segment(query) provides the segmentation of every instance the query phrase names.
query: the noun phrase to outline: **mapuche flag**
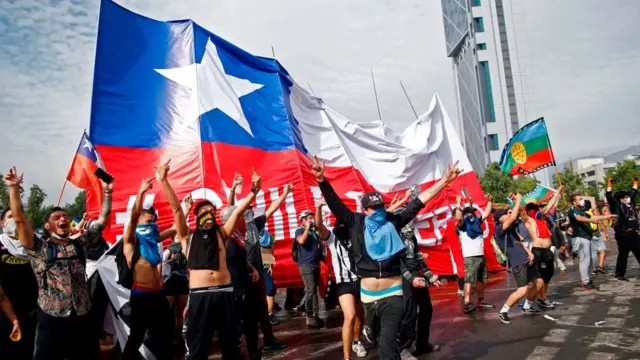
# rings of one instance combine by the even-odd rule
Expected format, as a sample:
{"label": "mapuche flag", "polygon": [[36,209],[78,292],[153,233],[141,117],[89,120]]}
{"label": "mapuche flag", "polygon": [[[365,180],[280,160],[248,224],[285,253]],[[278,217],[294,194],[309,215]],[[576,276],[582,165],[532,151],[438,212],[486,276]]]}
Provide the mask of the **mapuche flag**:
{"label": "mapuche flag", "polygon": [[556,165],[555,158],[549,140],[546,124],[543,117],[527,124],[518,131],[509,141],[504,148],[499,163],[500,170],[512,176],[530,174],[547,167]]}
{"label": "mapuche flag", "polygon": [[[541,185],[537,185],[535,189],[523,196],[522,200],[521,205],[525,205],[529,203],[534,203],[539,205],[544,203],[548,201],[555,194],[556,190]],[[513,206],[514,204],[510,198],[506,200]]]}

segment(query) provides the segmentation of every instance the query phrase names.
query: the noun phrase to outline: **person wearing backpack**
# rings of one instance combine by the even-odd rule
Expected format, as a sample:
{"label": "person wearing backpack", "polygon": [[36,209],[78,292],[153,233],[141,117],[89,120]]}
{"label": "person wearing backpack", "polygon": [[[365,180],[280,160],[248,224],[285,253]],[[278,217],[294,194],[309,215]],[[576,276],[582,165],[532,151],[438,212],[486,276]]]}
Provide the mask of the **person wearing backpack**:
{"label": "person wearing backpack", "polygon": [[615,237],[618,247],[618,253],[615,272],[615,279],[618,281],[630,281],[625,277],[629,253],[632,252],[640,264],[640,236],[638,232],[640,227],[638,213],[635,209],[635,200],[638,190],[638,178],[634,177],[632,189],[629,191],[618,191],[612,195],[613,178],[609,178],[606,194],[607,201],[610,207],[611,213],[617,215],[617,221],[614,227]]}
{"label": "person wearing backpack", "polygon": [[[161,234],[156,223],[157,215],[153,207],[147,209],[143,208],[142,202],[145,195],[153,187],[152,178],[143,179],[131,212],[130,217],[123,236],[121,253],[126,258],[126,266],[130,269],[131,291],[129,303],[131,311],[130,322],[130,332],[123,351],[123,359],[140,359],[139,349],[148,331],[150,349],[158,359],[171,359],[172,355],[174,317],[171,313],[169,303],[162,291],[161,272],[158,267],[162,262],[162,257],[158,243],[174,234],[173,229],[166,230]],[[167,175],[170,169],[168,161],[156,167],[156,173],[155,178],[162,187],[166,198],[176,195],[167,179]],[[174,208],[174,222],[185,221]],[[119,279],[121,285],[128,287],[123,281]]]}
{"label": "person wearing backpack", "polygon": [[[86,231],[75,239],[71,239],[71,221],[66,211],[59,207],[54,207],[47,212],[45,225],[46,237],[36,236],[26,216],[22,205],[20,188],[23,181],[23,175],[19,175],[15,166],[6,173],[4,179],[9,191],[9,204],[16,227],[17,237],[27,250],[28,259],[34,271],[38,287],[38,318],[33,359],[85,359],[90,357],[91,350],[98,339],[92,337],[93,332],[85,330],[91,328],[89,313],[91,304],[86,277],[86,246],[99,239],[111,212],[111,196],[113,189],[113,184],[102,183],[103,191],[103,200],[99,217]],[[73,345],[69,346],[69,329],[73,332]]]}

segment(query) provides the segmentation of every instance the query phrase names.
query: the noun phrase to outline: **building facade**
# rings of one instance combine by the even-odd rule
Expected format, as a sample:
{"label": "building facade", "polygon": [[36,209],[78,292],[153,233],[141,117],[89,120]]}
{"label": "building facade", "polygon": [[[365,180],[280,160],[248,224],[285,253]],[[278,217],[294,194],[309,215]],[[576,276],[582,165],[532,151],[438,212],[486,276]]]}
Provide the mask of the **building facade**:
{"label": "building facade", "polygon": [[457,128],[464,147],[475,171],[481,175],[490,162],[499,161],[502,149],[506,143],[517,130],[525,124],[537,118],[533,108],[532,97],[530,91],[533,87],[531,83],[530,68],[525,62],[529,59],[524,2],[521,0],[441,0],[442,4],[447,56],[452,59],[457,104],[458,120]]}
{"label": "building facade", "polygon": [[[606,157],[590,157],[568,161],[564,164],[563,168],[568,168],[573,172],[580,176],[585,184],[590,187],[596,188],[600,184],[605,184],[607,180],[607,171],[616,168],[617,163],[607,161]],[[640,167],[640,155],[629,155],[622,160],[628,160],[635,161],[636,165]],[[604,189],[600,189],[599,194],[600,198],[604,199],[605,196]]]}

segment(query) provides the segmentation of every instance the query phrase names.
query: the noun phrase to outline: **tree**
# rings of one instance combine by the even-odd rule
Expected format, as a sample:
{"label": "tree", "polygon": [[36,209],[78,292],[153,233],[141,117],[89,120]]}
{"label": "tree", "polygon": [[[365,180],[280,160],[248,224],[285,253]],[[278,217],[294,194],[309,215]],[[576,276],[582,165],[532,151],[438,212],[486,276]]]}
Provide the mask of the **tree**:
{"label": "tree", "polygon": [[556,189],[560,186],[560,182],[565,187],[564,194],[565,194],[559,203],[559,208],[565,209],[571,206],[570,201],[570,197],[574,194],[578,193],[586,196],[590,196],[599,199],[600,197],[599,192],[600,186],[590,186],[584,182],[582,177],[578,174],[572,171],[570,168],[566,168],[565,170],[559,173],[560,180],[557,176],[553,178],[553,184]]}
{"label": "tree", "polygon": [[479,178],[480,184],[485,194],[492,194],[496,202],[505,202],[510,192],[512,192],[515,187],[514,179],[509,175],[501,171],[497,162],[493,162],[488,166],[483,175]]}
{"label": "tree", "polygon": [[38,185],[35,184],[30,187],[29,194],[26,205],[25,210],[25,214],[27,218],[33,225],[37,227],[41,226],[44,222],[44,218],[45,214],[43,211],[43,205],[47,195]]}
{"label": "tree", "polygon": [[84,213],[85,213],[86,209],[86,191],[82,190],[84,191],[79,192],[77,196],[75,197],[74,202],[70,204],[66,204],[64,208],[72,219],[75,218],[81,218]]}
{"label": "tree", "polygon": [[[619,162],[614,168],[607,171],[606,175],[614,180],[612,188],[614,193],[621,190],[628,190],[632,188],[633,182],[633,177],[640,177],[640,167],[632,160],[626,160],[628,161]],[[602,184],[603,187],[607,185]],[[638,199],[635,200],[638,202]]]}
{"label": "tree", "polygon": [[516,193],[520,193],[524,195],[534,190],[539,183],[537,179],[530,177],[524,176],[520,176],[514,180],[514,187],[512,192]]}

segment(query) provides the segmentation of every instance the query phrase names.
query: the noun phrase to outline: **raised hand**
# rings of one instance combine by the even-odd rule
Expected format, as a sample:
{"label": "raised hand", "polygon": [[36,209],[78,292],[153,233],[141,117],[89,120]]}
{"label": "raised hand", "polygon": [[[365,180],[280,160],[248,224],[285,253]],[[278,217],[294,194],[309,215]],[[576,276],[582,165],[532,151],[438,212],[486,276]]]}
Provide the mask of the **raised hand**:
{"label": "raised hand", "polygon": [[285,186],[285,192],[288,194],[292,192],[293,192],[294,185],[294,181],[291,181],[290,183]]}
{"label": "raised hand", "polygon": [[261,186],[261,177],[256,171],[253,167],[252,169],[252,191],[258,192],[260,190]]}
{"label": "raised hand", "polygon": [[564,185],[563,185],[559,187],[557,191],[557,194],[560,195],[564,192],[564,187],[565,189]]}
{"label": "raised hand", "polygon": [[492,202],[493,200],[493,196],[491,194],[487,194],[486,199],[487,202]]}
{"label": "raised hand", "polygon": [[167,160],[166,162],[157,166],[156,167],[156,173],[155,177],[158,182],[162,182],[166,180],[168,172],[169,172],[170,168],[170,160]]}
{"label": "raised hand", "polygon": [[193,204],[193,199],[191,194],[188,194],[183,198],[182,203],[186,205],[187,205],[190,209]]}
{"label": "raised hand", "polygon": [[237,186],[242,184],[243,182],[243,177],[239,173],[235,173],[234,178],[232,185],[232,188],[234,188]]}
{"label": "raised hand", "polygon": [[152,182],[154,178],[152,177],[148,178],[146,178],[142,180],[139,191],[139,194],[143,194],[150,190],[153,186]]}
{"label": "raised hand", "polygon": [[314,159],[314,163],[311,166],[311,171],[318,181],[323,181],[324,179],[324,174],[325,162],[324,160],[320,161],[315,155]]}
{"label": "raised hand", "polygon": [[23,174],[18,175],[18,173],[15,166],[14,165],[7,173],[4,178],[5,182],[6,183],[8,187],[18,187],[22,184],[23,180]]}
{"label": "raised hand", "polygon": [[523,195],[519,193],[517,193],[514,198],[514,202],[517,204],[521,203],[522,199],[523,199]]}
{"label": "raised hand", "polygon": [[321,198],[318,202],[316,207],[319,209],[320,209],[327,204],[326,203],[326,202],[324,198]]}
{"label": "raised hand", "polygon": [[459,176],[462,171],[462,170],[457,168],[459,161],[457,161],[453,164],[448,166],[445,174],[444,178],[447,183],[451,183],[453,181]]}

